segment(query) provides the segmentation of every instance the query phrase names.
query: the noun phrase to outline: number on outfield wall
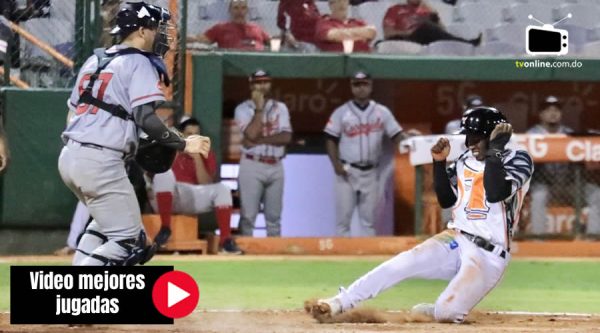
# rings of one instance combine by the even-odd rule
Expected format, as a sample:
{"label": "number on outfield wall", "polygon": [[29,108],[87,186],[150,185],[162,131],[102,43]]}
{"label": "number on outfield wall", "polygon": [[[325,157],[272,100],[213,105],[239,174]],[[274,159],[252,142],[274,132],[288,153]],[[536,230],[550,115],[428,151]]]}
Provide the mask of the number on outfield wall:
{"label": "number on outfield wall", "polygon": [[333,241],[332,239],[328,238],[324,239],[319,239],[319,250],[322,251],[327,251],[332,250],[334,246]]}

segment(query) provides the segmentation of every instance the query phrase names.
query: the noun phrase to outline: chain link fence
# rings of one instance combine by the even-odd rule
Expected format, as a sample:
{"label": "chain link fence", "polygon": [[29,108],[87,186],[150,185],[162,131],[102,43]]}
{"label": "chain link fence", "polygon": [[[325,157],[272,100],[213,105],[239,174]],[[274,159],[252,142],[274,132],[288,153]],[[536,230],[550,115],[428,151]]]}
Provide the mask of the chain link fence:
{"label": "chain link fence", "polygon": [[[109,33],[116,23],[115,19],[119,9],[126,1],[117,0],[1,0],[0,11],[3,16],[0,22],[0,59],[4,65],[0,68],[3,85],[13,85],[23,88],[70,88],[74,83],[78,69],[97,47],[109,47],[117,41]],[[185,65],[184,58],[186,48],[181,37],[186,35],[187,0],[146,0],[146,2],[170,9],[173,14],[173,22],[176,29],[172,30],[173,43],[167,57],[166,62],[172,78],[172,85],[165,89],[169,102],[166,107],[181,111],[183,102]]]}
{"label": "chain link fence", "polygon": [[519,236],[541,238],[569,238],[573,237],[596,238],[600,237],[600,163],[595,162],[581,163],[570,162],[558,163],[553,162],[549,163],[536,163],[536,170],[532,179],[530,189],[525,203],[519,230]]}

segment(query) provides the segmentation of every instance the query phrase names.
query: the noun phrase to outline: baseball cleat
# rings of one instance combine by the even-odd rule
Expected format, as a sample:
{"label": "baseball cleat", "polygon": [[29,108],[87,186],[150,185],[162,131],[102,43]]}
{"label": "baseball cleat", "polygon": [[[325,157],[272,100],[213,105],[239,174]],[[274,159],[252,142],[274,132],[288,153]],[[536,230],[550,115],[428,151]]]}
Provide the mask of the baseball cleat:
{"label": "baseball cleat", "polygon": [[237,255],[241,255],[245,253],[238,247],[238,246],[234,239],[230,238],[226,240],[225,240],[221,249],[219,253],[224,254]]}
{"label": "baseball cleat", "polygon": [[331,317],[341,313],[342,311],[342,307],[341,303],[338,298],[332,297],[334,298],[322,299],[318,300],[315,307],[313,308],[313,312],[317,311],[321,315]]}
{"label": "baseball cleat", "polygon": [[434,304],[426,303],[422,303],[415,305],[411,310],[411,314],[414,315],[419,315],[434,319],[434,308],[435,308]]}

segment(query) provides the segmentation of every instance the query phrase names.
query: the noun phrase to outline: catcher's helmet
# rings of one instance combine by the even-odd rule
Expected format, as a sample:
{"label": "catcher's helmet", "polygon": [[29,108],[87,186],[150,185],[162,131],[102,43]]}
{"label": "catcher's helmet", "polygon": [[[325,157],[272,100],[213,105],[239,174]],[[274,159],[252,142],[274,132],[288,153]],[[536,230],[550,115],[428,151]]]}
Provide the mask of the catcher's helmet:
{"label": "catcher's helmet", "polygon": [[119,35],[123,39],[132,32],[142,27],[154,29],[159,29],[155,39],[152,52],[159,56],[163,56],[169,50],[169,38],[167,30],[169,21],[171,17],[169,10],[161,7],[142,2],[128,2],[119,11],[116,18],[116,25],[111,31],[111,35]]}
{"label": "catcher's helmet", "polygon": [[508,123],[506,117],[499,111],[493,107],[483,106],[479,106],[470,109],[465,112],[461,120],[461,127],[460,134],[475,135],[482,135],[489,138],[496,125],[502,123]]}

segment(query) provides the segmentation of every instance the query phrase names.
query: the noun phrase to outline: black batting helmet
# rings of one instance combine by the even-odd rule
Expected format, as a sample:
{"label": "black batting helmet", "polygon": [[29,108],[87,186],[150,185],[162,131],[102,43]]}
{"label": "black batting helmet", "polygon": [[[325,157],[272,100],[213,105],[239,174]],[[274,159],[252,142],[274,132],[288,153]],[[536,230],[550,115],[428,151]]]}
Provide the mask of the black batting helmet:
{"label": "black batting helmet", "polygon": [[485,106],[479,106],[467,110],[463,115],[461,122],[461,127],[460,134],[475,135],[482,135],[489,138],[496,125],[502,123],[508,123],[506,117],[499,111],[493,107]]}
{"label": "black batting helmet", "polygon": [[118,35],[123,39],[136,30],[142,27],[154,29],[158,29],[158,33],[155,39],[152,52],[159,56],[163,56],[169,48],[169,39],[167,31],[168,22],[171,18],[169,10],[161,7],[145,3],[144,0],[140,2],[127,2],[119,11],[116,18],[116,26],[109,32],[113,35]]}

